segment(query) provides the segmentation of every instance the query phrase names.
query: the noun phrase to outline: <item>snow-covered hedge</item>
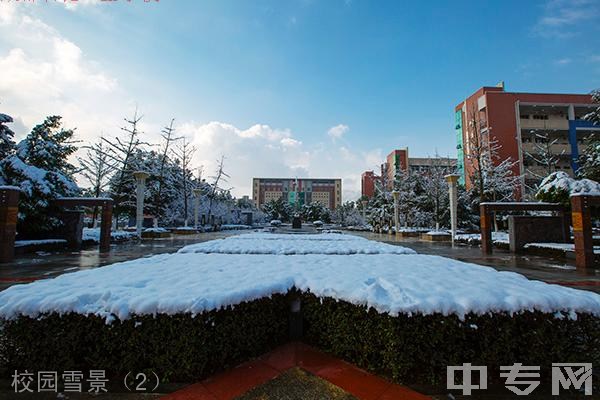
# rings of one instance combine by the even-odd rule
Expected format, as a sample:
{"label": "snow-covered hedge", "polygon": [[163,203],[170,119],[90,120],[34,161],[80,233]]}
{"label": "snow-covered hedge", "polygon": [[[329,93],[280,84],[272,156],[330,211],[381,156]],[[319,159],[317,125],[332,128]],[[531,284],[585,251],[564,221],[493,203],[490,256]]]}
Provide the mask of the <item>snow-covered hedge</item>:
{"label": "snow-covered hedge", "polygon": [[279,294],[193,315],[189,313],[146,315],[131,315],[127,320],[116,320],[109,324],[100,316],[71,313],[65,314],[51,313],[42,318],[21,317],[1,322],[0,359],[7,361],[0,365],[0,376],[9,377],[15,370],[87,370],[91,368],[101,368],[120,381],[127,372],[150,369],[158,374],[162,381],[196,381],[261,354],[289,340],[290,301],[300,298],[303,318],[304,341],[375,373],[400,383],[445,384],[446,365],[460,365],[464,362],[488,366],[490,381],[498,380],[498,366],[519,363],[542,366],[542,377],[551,375],[547,369],[556,361],[600,363],[600,319],[588,314],[544,313],[537,311],[524,311],[519,313],[495,312],[459,316],[436,313],[428,315],[404,313],[393,315],[327,296],[318,297],[311,293],[293,289],[286,294]]}

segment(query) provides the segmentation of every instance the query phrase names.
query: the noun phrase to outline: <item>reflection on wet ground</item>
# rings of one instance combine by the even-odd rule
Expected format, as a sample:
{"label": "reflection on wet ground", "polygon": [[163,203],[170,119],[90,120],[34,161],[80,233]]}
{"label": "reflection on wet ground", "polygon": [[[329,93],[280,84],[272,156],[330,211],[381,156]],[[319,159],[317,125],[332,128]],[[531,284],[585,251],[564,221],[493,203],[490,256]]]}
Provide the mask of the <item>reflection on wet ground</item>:
{"label": "reflection on wet ground", "polygon": [[[169,238],[144,240],[140,243],[136,242],[112,245],[110,253],[100,254],[96,246],[81,251],[64,253],[41,253],[18,257],[13,263],[0,265],[0,291],[12,285],[49,278],[65,273],[98,267],[118,262],[165,253],[174,252],[186,245],[220,238],[249,231],[226,231],[191,235],[174,235]],[[374,240],[409,247],[422,254],[438,255],[464,261],[493,267],[499,270],[518,272],[532,279],[556,283],[600,293],[600,269],[590,269],[584,272],[576,270],[573,260],[549,256],[545,257],[537,255],[513,254],[505,250],[495,249],[493,255],[482,255],[480,248],[459,244],[453,248],[450,243],[421,241],[416,238],[405,238],[387,234],[363,233],[352,233]]]}

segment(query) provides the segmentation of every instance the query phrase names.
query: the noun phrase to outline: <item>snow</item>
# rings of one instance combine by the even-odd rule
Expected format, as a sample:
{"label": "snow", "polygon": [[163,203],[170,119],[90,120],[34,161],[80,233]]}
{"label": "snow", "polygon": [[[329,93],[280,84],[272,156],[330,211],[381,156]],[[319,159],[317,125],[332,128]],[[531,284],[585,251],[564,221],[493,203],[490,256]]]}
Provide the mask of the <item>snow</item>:
{"label": "snow", "polygon": [[13,122],[13,118],[8,115],[1,113],[0,114],[0,123],[9,123]]}
{"label": "snow", "polygon": [[[82,241],[91,241],[96,243],[100,243],[100,235],[101,231],[100,228],[83,228]],[[111,231],[111,240],[119,242],[125,241],[133,239],[137,239],[137,232],[117,231]]]}
{"label": "snow", "polygon": [[[575,250],[574,244],[568,243],[529,243],[524,246],[526,248],[548,249],[561,250],[567,252],[574,252]],[[600,254],[600,246],[594,246],[594,254]]]}
{"label": "snow", "polygon": [[270,225],[274,226],[278,226],[282,224],[282,221],[280,220],[275,219],[270,221]]}
{"label": "snow", "polygon": [[[284,255],[323,254],[335,255],[362,254],[416,254],[414,250],[402,247],[369,240],[355,236],[336,234],[323,234],[273,235],[265,233],[242,235],[190,245],[180,249],[177,253],[210,253],[233,254],[280,254]],[[270,236],[276,236],[275,240]]]}
{"label": "snow", "polygon": [[[477,244],[481,242],[481,234],[455,234],[455,241],[466,242],[470,244]],[[492,239],[493,243],[509,244],[509,234],[506,232],[492,232]]]}
{"label": "snow", "polygon": [[551,174],[542,181],[538,190],[538,193],[547,192],[551,192],[554,190],[558,190],[565,191],[571,195],[589,195],[600,196],[600,185],[599,183],[589,179],[583,179],[577,180],[571,177],[566,172],[559,171]]}
{"label": "snow", "polygon": [[21,191],[21,188],[17,186],[7,185],[0,185],[0,190],[16,190]]}
{"label": "snow", "polygon": [[145,233],[167,233],[169,232],[167,229],[158,227],[156,228],[147,228],[142,231]]}
{"label": "snow", "polygon": [[15,241],[15,247],[21,247],[35,245],[39,245],[60,244],[66,244],[67,242],[66,240],[62,239],[44,239],[40,240],[25,240]]}
{"label": "snow", "polygon": [[[199,254],[182,252],[142,258],[99,268],[64,274],[52,279],[12,286],[0,293],[0,318],[13,318],[20,315],[35,317],[52,312],[90,314],[98,315],[110,322],[116,317],[123,320],[135,315],[189,313],[193,315],[222,307],[286,292],[293,287],[311,292],[320,297],[329,297],[371,307],[382,313],[399,314],[455,314],[462,317],[467,313],[507,312],[513,313],[531,309],[553,314],[559,311],[590,313],[600,317],[600,294],[530,280],[519,274],[476,265],[437,256],[412,254],[403,255],[389,254],[339,256],[318,254],[296,255]],[[346,244],[348,252],[362,241],[352,239],[335,241],[341,246]],[[300,243],[313,241],[298,239],[295,234],[276,240],[285,243]],[[237,237],[236,242],[256,243],[251,233],[249,238]]]}
{"label": "snow", "polygon": [[447,236],[452,235],[448,232],[446,231],[429,231],[425,233],[426,235],[439,236]]}
{"label": "snow", "polygon": [[241,230],[252,229],[252,226],[240,224],[224,224],[220,226],[221,231],[222,230]]}

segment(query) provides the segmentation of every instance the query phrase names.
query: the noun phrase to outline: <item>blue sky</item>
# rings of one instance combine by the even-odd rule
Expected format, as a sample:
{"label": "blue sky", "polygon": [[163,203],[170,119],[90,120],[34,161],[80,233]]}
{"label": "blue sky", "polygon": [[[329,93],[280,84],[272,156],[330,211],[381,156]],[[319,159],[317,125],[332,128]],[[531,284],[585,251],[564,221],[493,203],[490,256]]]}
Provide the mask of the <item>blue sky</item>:
{"label": "blue sky", "polygon": [[[173,117],[181,124],[181,131],[193,136],[205,152],[199,161],[208,171],[218,152],[230,152],[231,164],[247,161],[234,183],[238,196],[246,192],[254,165],[244,155],[244,148],[271,146],[286,138],[291,145],[278,153],[288,154],[293,161],[275,160],[277,152],[265,153],[256,173],[295,173],[300,175],[325,176],[335,173],[346,179],[347,196],[355,196],[360,169],[375,168],[376,160],[394,148],[408,146],[413,157],[439,154],[454,156],[453,107],[477,88],[504,80],[509,91],[584,93],[600,86],[600,0],[476,1],[432,1],[426,2],[341,0],[233,1],[162,0],[158,3],[130,2],[103,3],[93,0],[66,9],[62,4],[0,3],[0,12],[5,13],[3,29],[11,29],[13,35],[0,40],[0,67],[15,48],[23,49],[23,60],[4,63],[13,67],[25,59],[29,65],[61,63],[57,50],[43,58],[44,38],[35,43],[32,24],[23,24],[23,15],[50,28],[50,33],[80,50],[74,63],[81,76],[77,85],[69,77],[58,95],[45,100],[42,93],[27,101],[23,94],[14,94],[0,81],[0,106],[21,118],[24,130],[44,115],[54,111],[69,117],[68,123],[79,127],[85,140],[93,140],[98,130],[110,134],[135,103],[144,114],[149,136]],[[261,144],[239,140],[238,147],[217,145],[219,135],[229,141],[229,134],[242,138],[261,137]],[[64,88],[100,86],[101,95]],[[275,132],[248,133],[248,129],[258,124]],[[230,133],[208,131],[213,121]],[[328,135],[329,129],[339,125],[338,135]],[[341,159],[344,167],[330,168]],[[80,114],[64,112],[79,107]],[[24,103],[33,109],[23,113]],[[91,85],[86,76],[95,77]]]}

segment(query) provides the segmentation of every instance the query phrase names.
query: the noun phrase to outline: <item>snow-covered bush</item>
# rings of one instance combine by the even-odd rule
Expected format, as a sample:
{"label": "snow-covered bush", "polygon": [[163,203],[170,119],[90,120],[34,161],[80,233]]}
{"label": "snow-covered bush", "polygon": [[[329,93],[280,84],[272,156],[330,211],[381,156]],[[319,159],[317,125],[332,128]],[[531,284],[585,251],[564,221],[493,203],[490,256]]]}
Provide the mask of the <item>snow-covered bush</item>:
{"label": "snow-covered bush", "polygon": [[282,223],[282,221],[277,219],[273,219],[275,220],[271,220],[270,223],[271,226],[275,226],[276,227],[281,225]]}
{"label": "snow-covered bush", "polygon": [[550,174],[542,181],[536,194],[536,198],[541,201],[560,203],[570,208],[570,196],[574,194],[579,194],[600,195],[600,184],[590,179],[577,179],[570,177],[567,173],[561,171]]}

